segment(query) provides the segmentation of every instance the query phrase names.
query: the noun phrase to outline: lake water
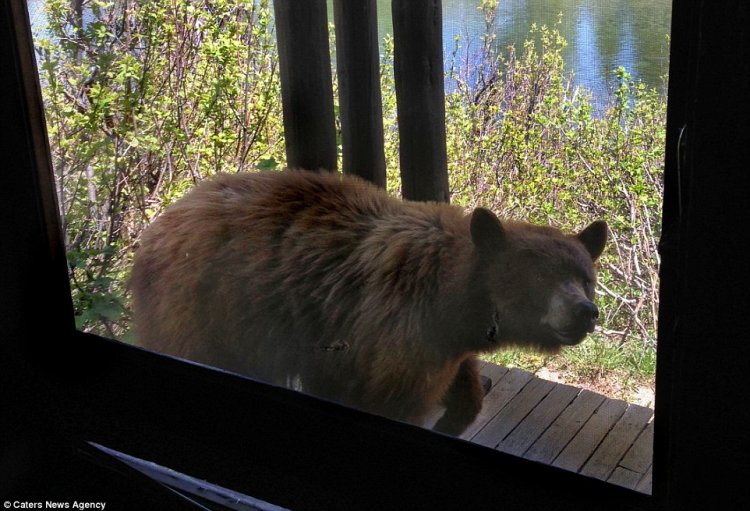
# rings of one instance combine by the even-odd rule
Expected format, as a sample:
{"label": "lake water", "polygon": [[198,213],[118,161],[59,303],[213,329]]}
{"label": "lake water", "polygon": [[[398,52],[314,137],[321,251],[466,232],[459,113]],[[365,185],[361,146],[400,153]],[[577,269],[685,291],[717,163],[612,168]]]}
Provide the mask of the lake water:
{"label": "lake water", "polygon": [[[568,43],[564,56],[567,69],[575,73],[575,83],[592,90],[598,102],[603,101],[611,88],[614,71],[618,66],[623,66],[636,78],[653,87],[660,88],[664,86],[663,79],[668,70],[669,46],[668,40],[671,18],[671,0],[500,0],[495,29],[497,42],[501,49],[513,44],[519,47],[528,36],[531,24],[554,26],[561,12],[560,32]],[[478,46],[485,31],[484,17],[479,8],[480,0],[443,0],[443,23],[444,53],[447,57],[453,51],[455,35],[460,35],[464,45]],[[379,39],[392,32],[391,11],[391,0],[377,0]],[[29,11],[32,22],[37,28],[43,25],[42,0],[29,0]],[[329,0],[329,15],[332,20],[332,1]]]}
{"label": "lake water", "polygon": [[[671,0],[500,0],[495,27],[496,40],[502,50],[513,43],[519,50],[524,40],[529,38],[531,24],[554,26],[561,15],[559,30],[569,44],[563,52],[567,70],[575,72],[574,83],[590,88],[601,102],[611,88],[615,69],[621,65],[634,77],[653,87],[660,88],[664,86],[663,78],[668,71],[669,47],[668,37],[671,20]],[[455,35],[460,35],[464,45],[480,46],[485,29],[484,14],[479,10],[480,0],[443,0],[443,45],[446,58],[453,51]],[[392,32],[391,0],[377,0],[379,39]],[[329,13],[332,20],[332,8],[329,0]]]}

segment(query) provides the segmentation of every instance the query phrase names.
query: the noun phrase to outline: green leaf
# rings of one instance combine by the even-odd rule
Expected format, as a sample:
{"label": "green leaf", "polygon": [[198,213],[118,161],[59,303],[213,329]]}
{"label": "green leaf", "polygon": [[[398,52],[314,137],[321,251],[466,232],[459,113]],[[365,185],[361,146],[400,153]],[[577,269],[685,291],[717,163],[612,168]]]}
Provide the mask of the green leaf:
{"label": "green leaf", "polygon": [[257,169],[262,171],[273,170],[278,170],[279,163],[273,158],[269,158],[260,160],[256,166]]}

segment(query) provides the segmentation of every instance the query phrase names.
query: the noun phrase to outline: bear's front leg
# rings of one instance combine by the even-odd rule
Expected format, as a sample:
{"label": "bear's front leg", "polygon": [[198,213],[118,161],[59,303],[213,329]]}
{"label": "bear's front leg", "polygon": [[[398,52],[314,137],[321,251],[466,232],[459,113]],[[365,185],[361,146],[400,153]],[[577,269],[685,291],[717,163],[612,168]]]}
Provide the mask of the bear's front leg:
{"label": "bear's front leg", "polygon": [[470,357],[462,362],[455,377],[443,399],[443,403],[446,407],[446,411],[436,424],[433,429],[440,432],[458,436],[474,421],[482,406],[485,390],[481,382],[477,358]]}

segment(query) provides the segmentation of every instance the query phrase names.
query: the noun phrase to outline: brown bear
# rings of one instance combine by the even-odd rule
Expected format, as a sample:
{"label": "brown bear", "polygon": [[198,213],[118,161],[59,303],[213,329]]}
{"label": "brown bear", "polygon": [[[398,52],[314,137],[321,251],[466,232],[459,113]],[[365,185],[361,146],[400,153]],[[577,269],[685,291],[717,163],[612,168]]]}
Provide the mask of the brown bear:
{"label": "brown bear", "polygon": [[595,277],[594,262],[605,246],[607,224],[598,220],[574,236],[553,228],[500,220],[490,211],[479,207],[467,216],[461,208],[445,204],[400,201],[361,179],[337,174],[292,170],[226,175],[201,183],[154,221],[141,238],[131,278],[136,331],[144,347],[230,370],[400,420],[420,424],[441,401],[447,409],[434,428],[457,436],[477,417],[484,394],[478,373],[477,355],[513,345],[555,353],[562,346],[578,344],[594,327],[599,312],[593,302]]}

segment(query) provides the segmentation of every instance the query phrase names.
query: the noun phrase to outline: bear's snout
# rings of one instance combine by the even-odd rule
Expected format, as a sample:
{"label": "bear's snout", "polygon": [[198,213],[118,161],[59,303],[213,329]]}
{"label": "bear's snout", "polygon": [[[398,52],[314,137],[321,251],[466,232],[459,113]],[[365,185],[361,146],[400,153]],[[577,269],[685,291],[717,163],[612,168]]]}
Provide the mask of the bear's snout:
{"label": "bear's snout", "polygon": [[587,300],[584,300],[577,303],[574,307],[574,315],[582,330],[590,333],[593,332],[599,315],[598,307],[593,303]]}

